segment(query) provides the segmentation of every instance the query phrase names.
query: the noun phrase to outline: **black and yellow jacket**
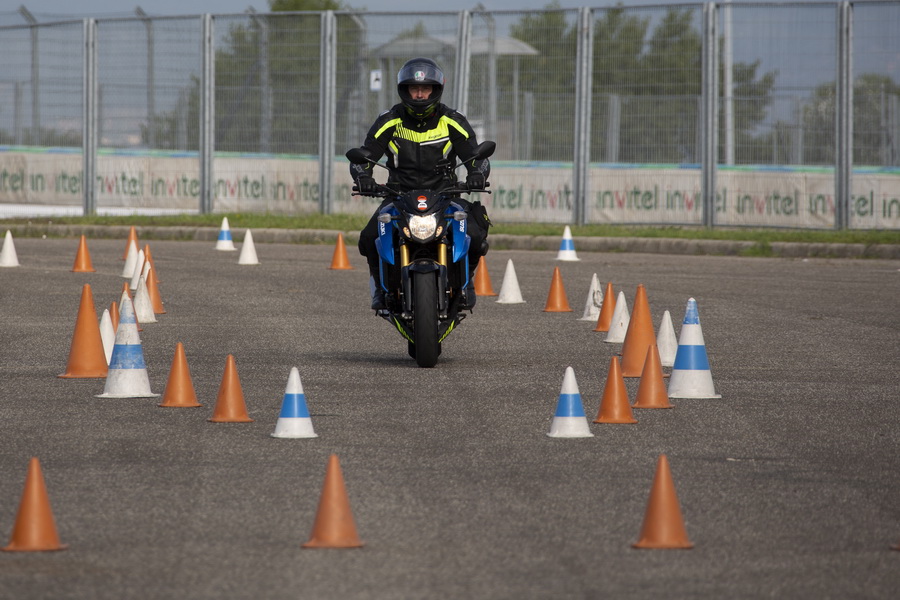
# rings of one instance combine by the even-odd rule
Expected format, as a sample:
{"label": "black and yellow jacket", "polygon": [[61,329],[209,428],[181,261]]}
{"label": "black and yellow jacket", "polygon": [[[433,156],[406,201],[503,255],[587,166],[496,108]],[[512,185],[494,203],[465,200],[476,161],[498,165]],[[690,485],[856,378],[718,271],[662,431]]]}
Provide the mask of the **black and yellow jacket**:
{"label": "black and yellow jacket", "polygon": [[[488,178],[490,167],[488,159],[476,161],[468,160],[472,155],[477,144],[475,132],[464,116],[440,102],[431,116],[421,121],[410,116],[402,104],[398,104],[380,115],[370,129],[363,145],[376,161],[386,154],[390,173],[387,184],[399,190],[420,189],[434,189],[441,184],[441,177],[435,170],[437,163],[446,158],[453,164],[458,156],[469,172],[480,171]],[[354,181],[361,175],[372,176],[373,164],[351,164],[350,171]]]}

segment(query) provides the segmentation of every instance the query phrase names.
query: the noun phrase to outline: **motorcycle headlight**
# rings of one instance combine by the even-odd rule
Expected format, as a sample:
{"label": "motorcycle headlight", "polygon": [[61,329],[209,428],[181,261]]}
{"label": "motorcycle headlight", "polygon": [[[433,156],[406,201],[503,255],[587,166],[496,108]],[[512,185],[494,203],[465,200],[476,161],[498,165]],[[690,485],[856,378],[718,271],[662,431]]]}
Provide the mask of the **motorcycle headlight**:
{"label": "motorcycle headlight", "polygon": [[409,226],[411,237],[423,241],[430,239],[435,234],[437,227],[437,220],[434,214],[426,216],[414,215],[409,218]]}

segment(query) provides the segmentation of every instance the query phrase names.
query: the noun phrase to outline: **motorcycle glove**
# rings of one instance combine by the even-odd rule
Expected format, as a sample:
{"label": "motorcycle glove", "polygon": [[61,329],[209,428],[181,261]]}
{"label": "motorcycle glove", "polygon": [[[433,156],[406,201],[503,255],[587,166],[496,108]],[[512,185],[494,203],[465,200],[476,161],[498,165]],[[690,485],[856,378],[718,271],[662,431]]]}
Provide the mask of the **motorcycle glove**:
{"label": "motorcycle glove", "polygon": [[374,193],[376,190],[376,183],[373,177],[366,175],[360,175],[356,181],[358,189],[362,193]]}
{"label": "motorcycle glove", "polygon": [[477,171],[469,172],[466,179],[466,185],[469,189],[474,190],[481,190],[485,189],[486,184],[486,180],[484,174]]}

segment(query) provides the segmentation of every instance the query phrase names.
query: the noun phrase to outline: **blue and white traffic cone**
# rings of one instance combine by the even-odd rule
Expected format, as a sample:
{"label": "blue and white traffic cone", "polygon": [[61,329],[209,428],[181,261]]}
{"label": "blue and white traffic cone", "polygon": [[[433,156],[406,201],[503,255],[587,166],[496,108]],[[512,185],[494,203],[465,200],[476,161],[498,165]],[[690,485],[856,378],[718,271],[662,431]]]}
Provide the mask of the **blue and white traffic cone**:
{"label": "blue and white traffic cone", "polygon": [[274,431],[270,436],[278,438],[313,438],[318,437],[314,431],[305,399],[305,396],[297,367],[293,367],[290,372],[283,400],[281,411]]}
{"label": "blue and white traffic cone", "polygon": [[151,391],[132,301],[122,303],[118,328],[115,342],[110,360],[106,381],[103,393],[95,397],[102,398],[132,398],[159,397]]}
{"label": "blue and white traffic cone", "polygon": [[696,302],[695,298],[690,298],[687,303],[686,312],[679,338],[679,342],[668,387],[668,398],[722,398],[715,391],[712,379]]}
{"label": "blue and white traffic cone", "polygon": [[577,261],[581,260],[577,256],[574,245],[574,241],[569,226],[565,226],[563,235],[557,257],[557,260],[564,261]]}
{"label": "blue and white traffic cone", "polygon": [[236,251],[233,241],[228,220],[227,217],[223,217],[216,244],[215,249],[223,251]]}
{"label": "blue and white traffic cone", "polygon": [[582,399],[572,367],[567,367],[564,377],[555,413],[548,433],[548,437],[564,437],[568,438],[583,437],[593,437],[584,411]]}

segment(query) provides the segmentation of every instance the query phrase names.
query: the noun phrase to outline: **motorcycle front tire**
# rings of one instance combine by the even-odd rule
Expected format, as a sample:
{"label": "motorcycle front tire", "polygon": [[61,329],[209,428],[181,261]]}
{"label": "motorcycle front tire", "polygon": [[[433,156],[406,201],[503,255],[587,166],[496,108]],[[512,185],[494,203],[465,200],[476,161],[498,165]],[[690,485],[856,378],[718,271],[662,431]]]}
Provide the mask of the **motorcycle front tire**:
{"label": "motorcycle front tire", "polygon": [[413,273],[414,305],[414,331],[415,359],[419,367],[430,368],[436,365],[440,351],[440,346],[438,340],[438,328],[436,271]]}

